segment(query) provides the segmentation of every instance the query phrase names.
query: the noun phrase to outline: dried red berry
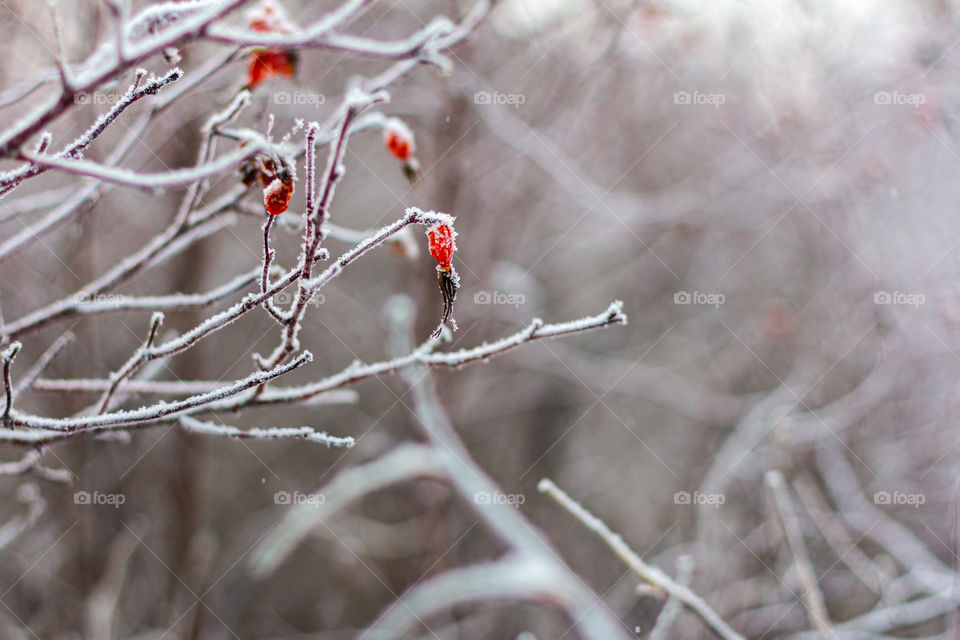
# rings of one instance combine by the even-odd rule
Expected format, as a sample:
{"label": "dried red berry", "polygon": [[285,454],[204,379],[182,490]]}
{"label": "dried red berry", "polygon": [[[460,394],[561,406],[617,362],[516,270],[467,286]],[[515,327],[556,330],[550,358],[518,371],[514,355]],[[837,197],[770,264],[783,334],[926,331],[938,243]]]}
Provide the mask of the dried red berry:
{"label": "dried red berry", "polygon": [[[269,78],[276,76],[294,77],[297,58],[296,50],[267,47],[254,50],[250,55],[247,73],[247,86],[252,89]],[[247,16],[249,26],[251,30],[262,33],[290,33],[295,30],[282,6],[274,0],[264,0],[261,4],[250,11]]]}
{"label": "dried red berry", "polygon": [[247,86],[252,89],[271,77],[279,76],[292,78],[294,77],[297,57],[295,51],[272,48],[254,50],[250,55],[247,74]]}
{"label": "dried red berry", "polygon": [[427,231],[429,242],[429,249],[432,257],[438,262],[439,268],[444,271],[450,271],[452,267],[452,262],[453,254],[456,250],[455,239],[456,233],[450,225],[442,224],[436,224]]}
{"label": "dried red berry", "polygon": [[456,250],[455,238],[457,234],[449,224],[437,224],[427,230],[430,254],[437,262],[438,281],[442,296],[443,304],[443,312],[441,320],[431,337],[438,338],[444,325],[449,321],[455,331],[458,326],[452,316],[453,304],[459,289],[459,277],[452,264],[453,255]]}
{"label": "dried red berry", "polygon": [[415,142],[413,133],[407,125],[402,121],[395,118],[391,118],[386,123],[383,130],[383,135],[384,143],[389,152],[398,159],[406,161],[410,159],[415,150]]}
{"label": "dried red berry", "polygon": [[269,215],[274,216],[282,214],[288,207],[294,191],[294,184],[292,180],[285,181],[275,177],[263,190],[264,204]]}

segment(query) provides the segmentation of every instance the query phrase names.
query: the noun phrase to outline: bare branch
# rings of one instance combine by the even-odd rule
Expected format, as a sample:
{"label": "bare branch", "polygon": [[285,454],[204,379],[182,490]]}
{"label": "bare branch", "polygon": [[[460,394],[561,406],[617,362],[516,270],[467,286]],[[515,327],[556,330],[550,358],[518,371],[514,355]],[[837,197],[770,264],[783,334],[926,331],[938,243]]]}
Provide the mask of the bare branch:
{"label": "bare branch", "polygon": [[328,447],[344,447],[349,448],[355,445],[355,438],[332,436],[307,426],[283,428],[255,428],[247,430],[242,430],[234,427],[197,420],[189,416],[182,416],[179,421],[182,428],[193,433],[241,439],[256,439],[260,440],[283,439],[299,439],[326,445]]}
{"label": "bare branch", "polygon": [[780,471],[772,470],[765,473],[765,482],[773,496],[779,522],[784,532],[794,560],[794,565],[802,590],[802,598],[806,606],[808,617],[822,640],[831,635],[831,625],[815,573],[803,540],[795,509],[786,487],[783,475]]}
{"label": "bare branch", "polygon": [[144,343],[128,360],[122,367],[110,376],[110,385],[103,393],[97,404],[96,414],[105,414],[113,395],[120,383],[134,374],[137,370],[148,358],[148,352],[154,341],[156,334],[164,319],[163,313],[155,311],[151,318],[147,337]]}
{"label": "bare branch", "polygon": [[13,397],[16,398],[25,390],[29,388],[55,357],[67,346],[74,340],[74,333],[68,332],[58,338],[40,357],[37,361],[24,376],[22,376],[13,390]]}
{"label": "bare branch", "polygon": [[9,424],[14,396],[13,387],[11,381],[11,368],[13,360],[22,348],[21,342],[13,342],[0,356],[2,358],[3,374],[3,381],[5,392],[5,407],[0,422],[5,426]]}
{"label": "bare branch", "polygon": [[659,569],[649,565],[624,542],[621,536],[611,531],[606,524],[584,508],[548,479],[542,479],[538,485],[538,490],[549,496],[589,530],[597,535],[618,557],[640,577],[649,583],[676,597],[700,617],[718,636],[727,640],[743,640],[743,636],[735,631],[701,598],[689,589],[675,581]]}
{"label": "bare branch", "polygon": [[4,429],[0,430],[0,440],[20,444],[30,443],[34,444],[43,443],[53,440],[50,435],[63,436],[89,432],[97,432],[121,429],[136,425],[154,423],[164,418],[173,417],[239,394],[295,369],[312,360],[310,352],[304,352],[288,363],[267,371],[258,371],[245,378],[210,392],[196,395],[183,400],[169,403],[163,402],[134,410],[71,418],[58,419],[48,418],[13,411],[9,419],[14,427],[27,427],[38,431],[34,433]]}

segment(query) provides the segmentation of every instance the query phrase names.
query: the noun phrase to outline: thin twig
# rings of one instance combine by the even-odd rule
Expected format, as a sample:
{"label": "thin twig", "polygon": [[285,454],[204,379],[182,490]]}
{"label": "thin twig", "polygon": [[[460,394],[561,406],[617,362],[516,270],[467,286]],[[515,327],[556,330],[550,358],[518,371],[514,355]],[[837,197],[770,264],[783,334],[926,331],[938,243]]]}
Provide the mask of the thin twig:
{"label": "thin twig", "polygon": [[659,569],[648,564],[626,544],[621,536],[611,531],[607,525],[570,497],[546,477],[539,482],[538,489],[541,493],[545,493],[602,540],[621,560],[641,578],[651,584],[676,597],[699,616],[718,636],[727,640],[744,640],[742,636],[730,627],[703,599],[688,588],[675,581]]}
{"label": "thin twig", "polygon": [[109,407],[110,401],[118,386],[126,379],[133,375],[137,370],[147,359],[148,352],[154,341],[156,334],[164,319],[163,313],[155,312],[151,318],[147,337],[143,344],[127,361],[122,367],[110,376],[111,385],[104,392],[98,402],[96,412],[98,414],[104,414]]}
{"label": "thin twig", "polygon": [[802,536],[795,508],[787,490],[783,474],[777,470],[770,470],[765,475],[765,483],[773,496],[779,523],[783,530],[794,561],[794,565],[802,590],[802,598],[806,606],[808,618],[822,640],[831,635],[831,625],[822,594]]}
{"label": "thin twig", "polygon": [[5,407],[2,416],[0,419],[0,424],[7,425],[10,423],[10,419],[14,395],[13,387],[11,381],[11,368],[13,360],[22,348],[21,342],[14,342],[1,354],[3,369],[3,381],[5,392]]}

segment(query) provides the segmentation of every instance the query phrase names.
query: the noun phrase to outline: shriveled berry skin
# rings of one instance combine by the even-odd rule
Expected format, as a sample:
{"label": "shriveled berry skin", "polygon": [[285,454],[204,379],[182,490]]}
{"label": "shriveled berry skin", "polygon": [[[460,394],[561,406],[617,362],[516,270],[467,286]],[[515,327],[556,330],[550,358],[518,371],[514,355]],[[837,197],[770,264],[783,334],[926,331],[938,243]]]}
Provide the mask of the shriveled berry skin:
{"label": "shriveled berry skin", "polygon": [[455,234],[451,226],[444,224],[438,224],[428,230],[429,248],[430,254],[438,263],[440,268],[445,271],[449,271],[452,267],[453,254],[456,249],[454,240]]}
{"label": "shriveled berry skin", "polygon": [[263,195],[265,208],[269,215],[274,216],[282,214],[288,207],[294,191],[294,185],[292,181],[285,182],[276,177],[264,188]]}

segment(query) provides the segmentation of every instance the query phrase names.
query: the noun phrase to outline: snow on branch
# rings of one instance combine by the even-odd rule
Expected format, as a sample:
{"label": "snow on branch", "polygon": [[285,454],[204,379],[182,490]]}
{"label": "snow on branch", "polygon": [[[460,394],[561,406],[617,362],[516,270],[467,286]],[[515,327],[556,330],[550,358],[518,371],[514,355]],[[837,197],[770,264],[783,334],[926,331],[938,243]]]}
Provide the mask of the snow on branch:
{"label": "snow on branch", "polygon": [[[310,352],[305,351],[288,363],[267,371],[258,371],[229,385],[176,402],[159,402],[152,405],[129,411],[119,411],[97,415],[58,419],[31,415],[14,410],[10,413],[9,422],[11,426],[42,430],[49,432],[72,434],[120,429],[140,424],[154,422],[166,417],[173,416],[234,396],[278,377],[303,365],[312,360]],[[9,440],[0,435],[0,441]]]}
{"label": "snow on branch", "polygon": [[[147,73],[144,69],[137,70],[134,82],[111,109],[101,115],[89,128],[70,144],[52,157],[61,160],[78,159],[82,157],[82,152],[130,105],[148,95],[156,95],[161,88],[183,77],[182,69],[177,68],[160,77],[151,77],[144,83],[143,79]],[[31,164],[27,164],[18,169],[0,174],[0,193],[7,193],[9,186],[18,184],[43,172],[46,168]]]}
{"label": "snow on branch", "polygon": [[455,368],[471,362],[488,359],[531,341],[583,332],[626,322],[621,301],[615,301],[603,313],[573,321],[546,325],[538,318],[520,331],[489,344],[483,344],[472,348],[443,353],[432,353],[433,349],[439,344],[439,340],[431,338],[416,349],[407,354],[390,360],[367,364],[356,361],[338,373],[317,382],[301,386],[282,389],[278,388],[266,392],[257,399],[258,404],[286,403],[303,401],[315,395],[327,392],[367,378],[398,373],[404,368],[412,365],[443,366]]}
{"label": "snow on branch", "polygon": [[127,169],[112,167],[86,160],[71,160],[48,155],[22,151],[19,156],[39,168],[54,169],[119,185],[146,190],[153,190],[171,187],[189,185],[222,174],[247,159],[269,148],[269,144],[265,140],[251,138],[248,144],[221,156],[215,160],[193,167],[169,170],[156,173],[140,173]]}
{"label": "snow on branch", "polygon": [[355,443],[354,438],[333,436],[321,431],[317,431],[310,427],[266,428],[254,428],[247,430],[242,430],[235,427],[209,422],[203,422],[188,416],[182,416],[179,421],[182,428],[193,433],[243,439],[300,439],[325,445],[329,447],[352,447]]}

